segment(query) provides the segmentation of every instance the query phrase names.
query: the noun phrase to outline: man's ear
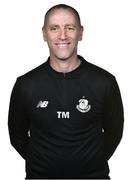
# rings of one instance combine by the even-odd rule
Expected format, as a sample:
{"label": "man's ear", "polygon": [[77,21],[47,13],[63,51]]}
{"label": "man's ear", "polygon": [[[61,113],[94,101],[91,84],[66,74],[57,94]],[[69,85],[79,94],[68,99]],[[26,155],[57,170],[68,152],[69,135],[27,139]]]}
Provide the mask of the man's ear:
{"label": "man's ear", "polygon": [[44,41],[47,41],[45,29],[43,26],[42,29],[43,37]]}
{"label": "man's ear", "polygon": [[84,27],[82,26],[80,27],[79,36],[79,41],[81,41],[83,36]]}

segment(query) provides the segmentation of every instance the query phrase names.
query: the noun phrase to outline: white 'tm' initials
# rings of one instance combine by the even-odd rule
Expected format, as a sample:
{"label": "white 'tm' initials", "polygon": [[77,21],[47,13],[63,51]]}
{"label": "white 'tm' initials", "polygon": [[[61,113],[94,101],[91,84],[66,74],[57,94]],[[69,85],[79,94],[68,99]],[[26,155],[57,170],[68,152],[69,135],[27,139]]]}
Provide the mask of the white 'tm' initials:
{"label": "white 'tm' initials", "polygon": [[69,118],[69,112],[67,112],[57,111],[58,117],[59,118]]}

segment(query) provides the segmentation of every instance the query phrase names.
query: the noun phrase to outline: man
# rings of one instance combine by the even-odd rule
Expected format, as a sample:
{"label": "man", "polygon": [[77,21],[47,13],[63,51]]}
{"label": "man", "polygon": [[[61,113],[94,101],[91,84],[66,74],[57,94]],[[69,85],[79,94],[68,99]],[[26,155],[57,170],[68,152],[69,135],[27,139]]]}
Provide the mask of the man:
{"label": "man", "polygon": [[114,76],[108,72],[88,62],[82,57],[77,54],[77,46],[79,41],[82,40],[83,29],[78,12],[73,8],[64,4],[60,4],[49,9],[45,16],[43,30],[44,39],[47,43],[50,51],[50,56],[47,61],[35,69],[18,78],[12,92],[9,111],[9,123],[8,121],[11,143],[14,147],[26,161],[26,179],[65,178],[104,179],[109,179],[109,169],[107,161],[109,160],[121,140],[123,128],[123,107],[120,92]]}

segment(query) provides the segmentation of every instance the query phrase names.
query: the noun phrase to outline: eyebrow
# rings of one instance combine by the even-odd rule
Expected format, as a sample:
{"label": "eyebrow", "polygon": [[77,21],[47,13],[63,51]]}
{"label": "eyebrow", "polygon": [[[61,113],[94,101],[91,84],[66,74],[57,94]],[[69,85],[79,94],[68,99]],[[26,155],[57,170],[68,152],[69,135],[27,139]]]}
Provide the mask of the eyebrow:
{"label": "eyebrow", "polygon": [[[64,27],[70,27],[68,26],[76,27],[76,25],[72,24],[65,24]],[[53,24],[49,25],[49,27],[59,27],[59,25],[57,24]]]}
{"label": "eyebrow", "polygon": [[72,27],[76,28],[76,25],[72,24],[66,24],[65,27]]}

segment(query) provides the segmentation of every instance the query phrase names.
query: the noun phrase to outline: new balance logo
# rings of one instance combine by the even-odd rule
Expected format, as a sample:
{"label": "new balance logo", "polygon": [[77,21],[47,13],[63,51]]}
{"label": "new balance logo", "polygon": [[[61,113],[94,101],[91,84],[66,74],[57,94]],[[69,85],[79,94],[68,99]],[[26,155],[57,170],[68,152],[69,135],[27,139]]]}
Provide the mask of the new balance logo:
{"label": "new balance logo", "polygon": [[39,102],[36,107],[39,108],[46,108],[47,107],[49,102],[47,101],[42,101],[44,102],[40,101]]}

